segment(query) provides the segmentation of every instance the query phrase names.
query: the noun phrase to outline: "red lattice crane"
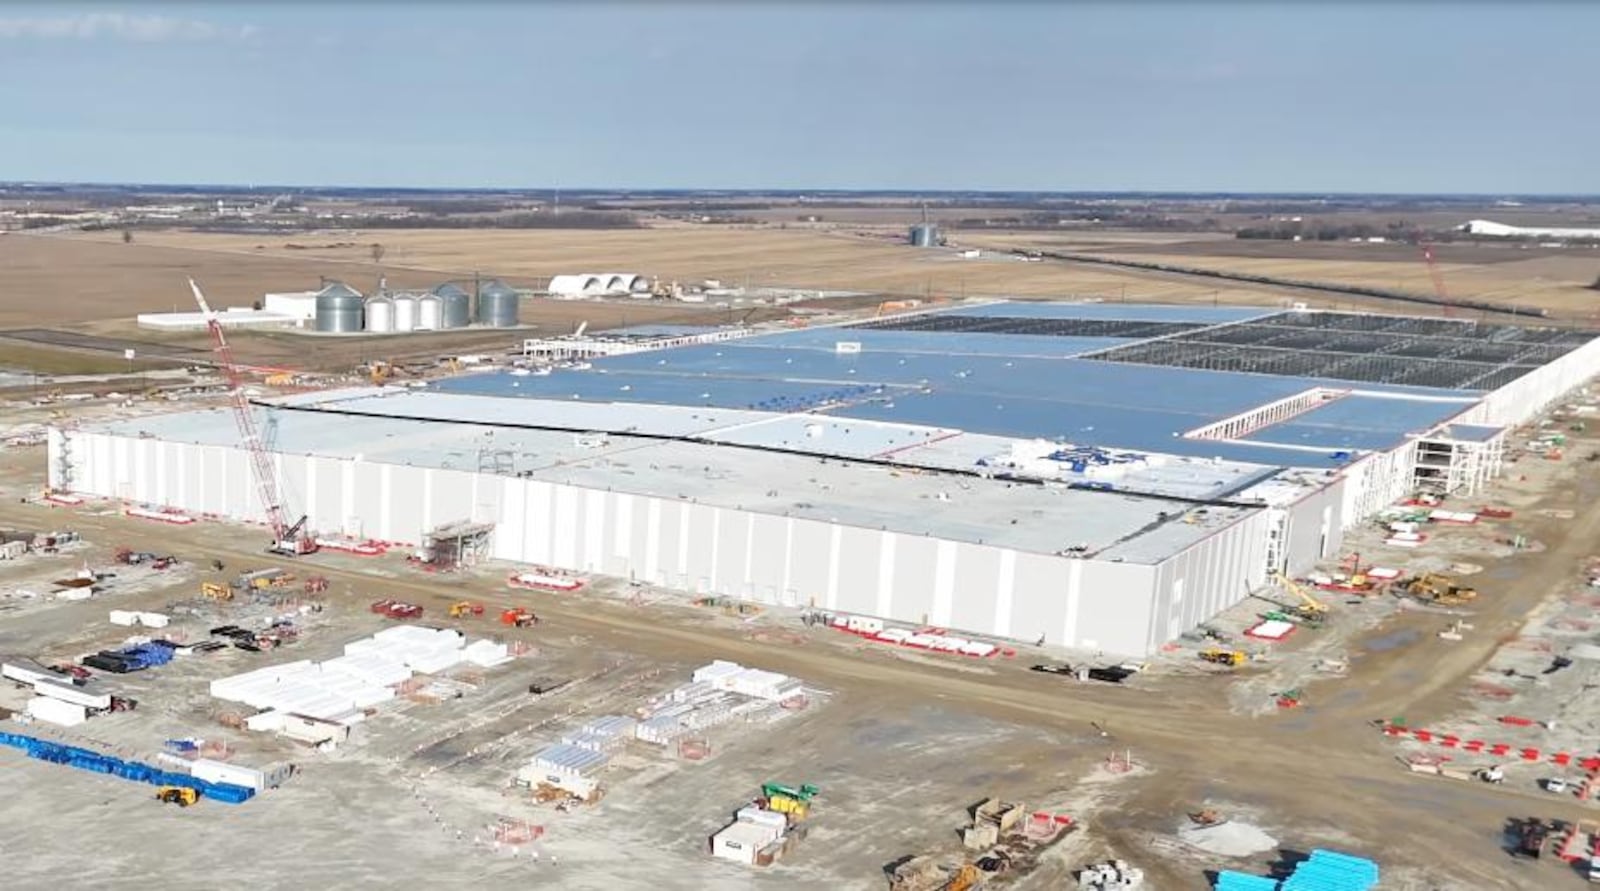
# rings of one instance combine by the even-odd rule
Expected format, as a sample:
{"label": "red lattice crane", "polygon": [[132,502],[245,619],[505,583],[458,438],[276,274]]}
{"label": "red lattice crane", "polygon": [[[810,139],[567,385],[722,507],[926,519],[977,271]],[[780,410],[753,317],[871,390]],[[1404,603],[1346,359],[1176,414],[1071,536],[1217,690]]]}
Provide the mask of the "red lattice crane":
{"label": "red lattice crane", "polygon": [[234,359],[220,323],[195,280],[188,280],[214,343],[214,350],[229,385],[231,403],[237,426],[245,447],[259,498],[273,533],[273,541],[268,552],[289,556],[301,556],[317,551],[316,543],[305,530],[307,517],[303,515],[292,524],[288,523],[272,460],[261,437],[245,391],[245,377]]}
{"label": "red lattice crane", "polygon": [[1422,251],[1424,260],[1428,270],[1436,296],[1443,306],[1443,314],[1447,317],[1452,316],[1452,304],[1437,263],[1432,244],[1427,241],[1423,233],[1419,231],[1417,235],[1417,242]]}

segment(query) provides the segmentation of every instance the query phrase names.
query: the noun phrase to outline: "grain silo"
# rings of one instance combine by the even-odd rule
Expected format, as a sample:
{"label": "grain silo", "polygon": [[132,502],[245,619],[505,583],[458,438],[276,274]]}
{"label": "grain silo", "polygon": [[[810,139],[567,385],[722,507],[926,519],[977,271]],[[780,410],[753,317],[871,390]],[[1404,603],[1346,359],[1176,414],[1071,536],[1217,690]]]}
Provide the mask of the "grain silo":
{"label": "grain silo", "polygon": [[927,223],[911,226],[909,233],[909,243],[916,247],[938,247],[941,243],[941,237],[937,226]]}
{"label": "grain silo", "polygon": [[393,302],[389,297],[379,296],[369,299],[366,303],[366,330],[375,333],[392,333],[394,329],[394,307]]}
{"label": "grain silo", "polygon": [[397,334],[415,331],[417,319],[417,300],[415,296],[408,294],[400,294],[393,297],[394,315],[394,330]]}
{"label": "grain silo", "polygon": [[442,329],[442,300],[439,296],[432,294],[424,294],[416,300],[417,312],[415,331],[437,331]]}
{"label": "grain silo", "polygon": [[478,295],[477,308],[477,323],[493,327],[515,327],[518,323],[520,297],[517,292],[499,280],[492,280],[481,285]]}
{"label": "grain silo", "polygon": [[462,328],[471,324],[471,297],[469,293],[454,283],[446,282],[433,289],[432,293],[442,300],[442,327],[447,329]]}
{"label": "grain silo", "polygon": [[331,282],[315,295],[315,330],[319,332],[338,333],[358,333],[363,330],[364,300],[360,293],[342,282]]}

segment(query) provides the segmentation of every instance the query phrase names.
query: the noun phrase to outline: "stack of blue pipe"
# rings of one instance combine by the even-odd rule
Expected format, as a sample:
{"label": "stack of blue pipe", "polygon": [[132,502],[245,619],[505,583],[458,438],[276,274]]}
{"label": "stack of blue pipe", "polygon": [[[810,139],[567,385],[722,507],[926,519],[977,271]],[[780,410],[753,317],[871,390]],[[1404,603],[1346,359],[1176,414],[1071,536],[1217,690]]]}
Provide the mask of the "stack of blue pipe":
{"label": "stack of blue pipe", "polygon": [[1214,886],[1215,891],[1278,891],[1279,883],[1274,879],[1230,871],[1221,871],[1218,876]]}
{"label": "stack of blue pipe", "polygon": [[193,789],[204,797],[225,803],[238,804],[252,798],[256,791],[248,787],[204,781],[186,774],[168,772],[147,764],[129,761],[81,748],[19,734],[0,732],[0,744],[23,750],[30,757],[40,760],[159,786],[179,786]]}
{"label": "stack of blue pipe", "polygon": [[135,665],[137,670],[164,665],[171,661],[175,652],[174,648],[164,642],[153,641],[147,643],[117,651],[118,655],[125,657]]}
{"label": "stack of blue pipe", "polygon": [[1378,883],[1379,873],[1377,864],[1370,860],[1324,849],[1312,850],[1310,858],[1298,864],[1289,878],[1282,883],[1279,891],[1368,891]]}
{"label": "stack of blue pipe", "polygon": [[1370,891],[1379,881],[1378,865],[1371,860],[1324,849],[1314,849],[1307,860],[1298,863],[1290,876],[1281,882],[1268,878],[1229,871],[1220,872],[1214,885],[1215,891]]}

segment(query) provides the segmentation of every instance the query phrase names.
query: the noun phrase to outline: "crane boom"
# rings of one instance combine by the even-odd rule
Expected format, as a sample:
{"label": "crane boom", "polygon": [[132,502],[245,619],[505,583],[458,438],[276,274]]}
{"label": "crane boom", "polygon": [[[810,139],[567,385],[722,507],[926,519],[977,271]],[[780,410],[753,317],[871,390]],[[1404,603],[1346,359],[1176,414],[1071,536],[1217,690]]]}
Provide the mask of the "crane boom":
{"label": "crane boom", "polygon": [[272,552],[293,556],[310,553],[316,549],[312,538],[301,533],[306,521],[304,516],[292,526],[287,522],[274,467],[261,437],[246,395],[244,375],[235,361],[221,324],[197,283],[191,278],[189,283],[214,344],[214,352],[228,382],[231,404],[237,426],[247,453],[258,496],[273,534]]}
{"label": "crane boom", "polygon": [[1448,318],[1451,314],[1451,302],[1441,272],[1438,267],[1432,244],[1425,240],[1419,231],[1418,238],[1418,243],[1422,251],[1424,260],[1427,267],[1436,296],[1443,306],[1444,315]]}

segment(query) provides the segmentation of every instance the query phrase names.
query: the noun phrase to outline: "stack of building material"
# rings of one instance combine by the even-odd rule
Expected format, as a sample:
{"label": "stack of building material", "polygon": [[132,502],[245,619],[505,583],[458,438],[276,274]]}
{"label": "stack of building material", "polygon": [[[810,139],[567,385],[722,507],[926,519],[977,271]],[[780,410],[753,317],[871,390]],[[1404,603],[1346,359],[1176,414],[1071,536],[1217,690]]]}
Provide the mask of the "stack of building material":
{"label": "stack of building material", "polygon": [[641,741],[664,746],[686,735],[689,732],[677,715],[658,715],[640,722],[635,729],[635,737]]}
{"label": "stack of building material", "polygon": [[545,749],[536,754],[530,762],[518,771],[516,778],[519,783],[529,786],[546,784],[584,798],[590,798],[599,788],[597,776],[609,762],[609,755],[595,750],[567,744],[559,744]]}
{"label": "stack of building material", "polygon": [[462,652],[466,644],[465,639],[459,632],[448,629],[436,629],[410,625],[398,625],[379,632],[369,639],[353,642],[345,647],[345,654],[368,652],[381,654],[403,663],[415,672],[427,674],[438,673],[459,664],[463,659]]}
{"label": "stack of building material", "polygon": [[88,710],[82,705],[67,702],[57,698],[41,695],[30,699],[27,705],[27,714],[36,720],[67,727],[77,726],[87,720]]}
{"label": "stack of building material", "polygon": [[729,691],[755,698],[777,701],[800,694],[801,689],[798,681],[782,674],[747,667],[731,662],[719,660],[696,670],[692,676],[694,684],[707,684],[716,689]]}
{"label": "stack of building material", "polygon": [[734,821],[711,838],[711,852],[713,857],[730,860],[748,865],[755,865],[758,853],[782,837],[788,826],[787,818],[782,814],[747,806],[737,812]]}
{"label": "stack of building material", "polygon": [[474,642],[463,649],[462,654],[465,661],[480,667],[492,667],[509,662],[512,658],[506,644],[483,639]]}

